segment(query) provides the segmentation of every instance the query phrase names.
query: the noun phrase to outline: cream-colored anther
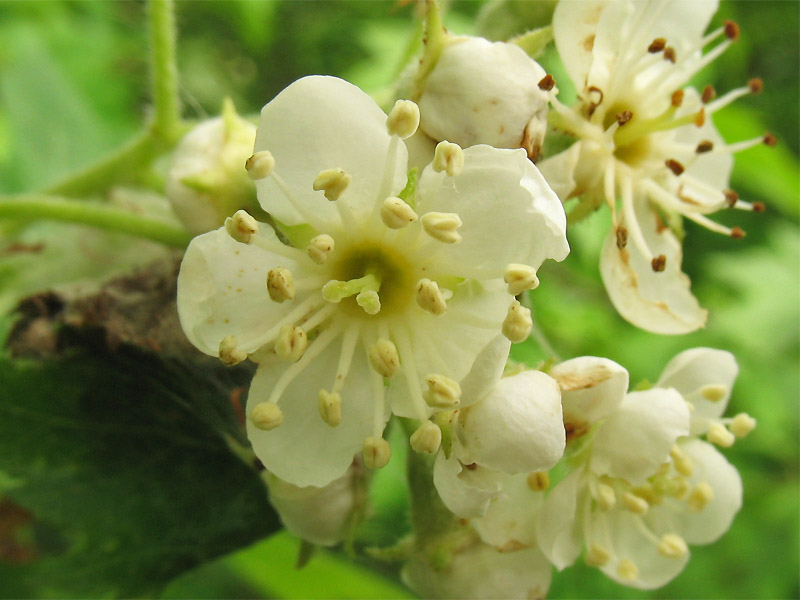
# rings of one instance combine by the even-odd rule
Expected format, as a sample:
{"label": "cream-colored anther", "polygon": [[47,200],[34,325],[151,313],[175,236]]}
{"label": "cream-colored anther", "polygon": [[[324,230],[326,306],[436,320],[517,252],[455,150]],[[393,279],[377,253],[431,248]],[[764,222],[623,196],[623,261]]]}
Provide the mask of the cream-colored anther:
{"label": "cream-colored anther", "polygon": [[455,407],[459,404],[462,392],[459,384],[455,381],[442,375],[436,374],[430,374],[425,379],[428,389],[424,391],[423,396],[428,405],[434,408],[451,409]]}
{"label": "cream-colored anther", "polygon": [[219,346],[219,357],[221,362],[227,366],[233,366],[242,362],[248,357],[247,353],[237,348],[237,338],[233,335],[228,335],[223,338]]}
{"label": "cream-colored anther", "polygon": [[371,436],[366,438],[363,444],[362,453],[365,466],[370,469],[379,469],[385,466],[389,461],[391,457],[391,449],[388,443],[385,439],[378,437]]}
{"label": "cream-colored anther", "polygon": [[224,223],[226,231],[234,240],[241,243],[248,244],[252,242],[252,236],[256,234],[259,230],[258,223],[250,214],[243,210],[239,210],[230,217],[227,217]]}
{"label": "cream-colored anther", "polygon": [[504,280],[508,285],[508,291],[511,295],[516,296],[527,290],[535,289],[539,284],[539,280],[536,274],[536,270],[531,266],[522,264],[512,263],[507,266],[504,275]]}
{"label": "cream-colored anther", "polygon": [[293,362],[297,362],[304,354],[308,346],[308,339],[306,331],[300,327],[295,325],[288,324],[282,327],[275,344],[275,348],[276,354],[281,358]]}
{"label": "cream-colored anther", "polygon": [[389,197],[384,200],[381,210],[381,219],[386,226],[391,229],[399,229],[409,224],[417,221],[419,217],[409,204],[397,197]]}
{"label": "cream-colored anther", "polygon": [[616,506],[616,494],[613,488],[606,484],[600,483],[597,487],[597,502],[600,509],[604,511],[610,511]]}
{"label": "cream-colored anther", "polygon": [[533,324],[530,310],[522,306],[519,301],[514,300],[509,307],[507,315],[502,325],[502,333],[513,343],[521,342],[527,339],[530,334]]}
{"label": "cream-colored anther", "polygon": [[463,224],[457,213],[450,213],[430,212],[425,214],[421,218],[421,222],[426,233],[438,241],[449,244],[458,243],[462,239],[457,230]]}
{"label": "cream-colored anther", "polygon": [[680,535],[670,533],[663,535],[657,546],[658,552],[662,555],[668,558],[682,558],[688,554],[688,547],[684,539]]}
{"label": "cream-colored anther", "polygon": [[587,550],[585,557],[585,561],[587,565],[597,567],[605,566],[611,558],[611,553],[605,546],[596,543],[592,543]]}
{"label": "cream-colored anther", "polygon": [[714,492],[710,485],[706,482],[701,482],[692,489],[686,501],[689,509],[696,512],[702,511],[714,497]]}
{"label": "cream-colored anther", "polygon": [[649,503],[643,498],[630,492],[625,492],[623,495],[623,504],[626,509],[633,513],[641,515],[646,514],[649,508]]}
{"label": "cream-colored anther", "polygon": [[372,367],[377,373],[386,378],[391,378],[400,370],[400,359],[399,354],[394,343],[387,339],[379,339],[369,350],[369,360]]}
{"label": "cream-colored anther", "polygon": [[709,384],[701,387],[700,392],[701,396],[707,400],[713,402],[718,402],[724,399],[729,394],[729,387],[721,384]]}
{"label": "cream-colored anther", "polygon": [[684,476],[689,477],[694,473],[694,464],[690,457],[683,452],[678,445],[674,445],[670,451],[670,455],[673,461],[674,466],[677,472]]}
{"label": "cream-colored anther", "polygon": [[617,568],[617,573],[620,578],[629,581],[635,581],[638,577],[639,572],[637,567],[634,562],[626,558],[619,561]]}
{"label": "cream-colored anther", "polygon": [[416,132],[420,122],[420,113],[418,105],[412,100],[397,100],[388,117],[386,123],[387,130],[390,135],[396,135],[402,139],[406,139],[411,136]]}
{"label": "cream-colored anther", "polygon": [[731,432],[737,437],[741,438],[749,434],[756,426],[756,420],[746,413],[738,413],[733,419],[729,427]]}
{"label": "cream-colored anther", "polygon": [[271,152],[267,151],[258,151],[248,158],[245,164],[245,168],[250,178],[254,180],[258,180],[268,177],[273,171],[275,164],[275,160]]}
{"label": "cream-colored anther", "polygon": [[440,172],[444,171],[450,176],[456,176],[460,174],[464,165],[464,155],[463,151],[459,145],[446,141],[442,141],[436,146],[434,157],[432,164],[433,168],[436,172]]}
{"label": "cream-colored anther", "polygon": [[276,302],[281,303],[287,300],[293,300],[295,296],[295,292],[292,273],[289,270],[282,267],[277,267],[268,271],[267,284],[268,293],[271,299]]}
{"label": "cream-colored anther", "polygon": [[320,415],[325,423],[332,427],[336,427],[341,423],[342,417],[342,400],[341,395],[337,392],[330,393],[323,389],[321,389],[318,396],[318,405]]}
{"label": "cream-colored anther", "polygon": [[731,447],[735,441],[735,437],[725,426],[720,423],[712,423],[709,428],[707,435],[708,441],[721,447]]}
{"label": "cream-colored anther", "polygon": [[262,430],[270,430],[276,428],[282,423],[283,417],[281,409],[277,404],[269,402],[263,402],[256,405],[250,414],[250,420],[256,427]]}
{"label": "cream-colored anther", "polygon": [[321,234],[312,238],[306,249],[308,255],[314,263],[321,265],[325,264],[328,258],[329,254],[333,252],[335,244],[333,238],[327,234]]}
{"label": "cream-colored anther", "polygon": [[356,294],[356,303],[363,309],[366,314],[374,315],[380,312],[381,304],[378,292],[371,290],[367,290]]}
{"label": "cream-colored anther", "polygon": [[347,188],[351,180],[351,176],[341,168],[334,168],[321,171],[312,184],[315,191],[323,191],[326,198],[331,201],[336,201]]}
{"label": "cream-colored anther", "polygon": [[547,471],[536,471],[528,474],[527,479],[527,485],[532,491],[537,492],[546,491],[550,486],[550,479]]}
{"label": "cream-colored anther", "polygon": [[445,298],[437,283],[427,278],[423,278],[417,282],[416,289],[416,300],[419,306],[425,310],[437,316],[445,313],[447,309]]}
{"label": "cream-colored anther", "polygon": [[426,421],[412,434],[409,441],[412,449],[418,453],[424,453],[433,454],[437,452],[441,444],[442,436],[441,430],[437,425],[430,421]]}

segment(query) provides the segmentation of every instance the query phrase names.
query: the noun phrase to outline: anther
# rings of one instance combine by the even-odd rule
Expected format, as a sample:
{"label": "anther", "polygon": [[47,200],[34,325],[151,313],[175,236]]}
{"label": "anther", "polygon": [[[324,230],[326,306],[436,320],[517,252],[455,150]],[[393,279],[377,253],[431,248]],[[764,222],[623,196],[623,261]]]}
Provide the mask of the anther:
{"label": "anther", "polygon": [[224,223],[226,231],[235,241],[242,243],[249,244],[252,240],[252,236],[258,232],[258,222],[249,214],[243,210],[238,210],[233,216],[226,218]]}
{"label": "anther", "polygon": [[281,303],[287,300],[293,300],[295,296],[295,292],[292,273],[289,270],[282,267],[277,267],[268,271],[267,284],[267,288],[270,298],[276,302]]}
{"label": "anther", "polygon": [[347,188],[351,180],[351,176],[340,168],[322,170],[313,182],[313,189],[316,191],[323,191],[326,198],[330,201],[336,201]]}
{"label": "anther", "polygon": [[711,402],[718,402],[726,398],[729,392],[728,386],[721,384],[710,384],[700,387],[700,395],[705,399]]}
{"label": "anther", "polygon": [[746,236],[746,232],[744,230],[737,226],[736,226],[732,228],[731,229],[730,237],[734,239],[741,239],[745,237]]}
{"label": "anther", "polygon": [[738,438],[744,437],[750,433],[756,426],[756,420],[746,413],[738,413],[733,419],[729,427],[731,432]]}
{"label": "anther", "polygon": [[551,91],[554,87],[556,83],[555,80],[551,74],[546,74],[538,83],[539,88],[544,91]]}
{"label": "anther", "polygon": [[690,457],[685,454],[678,445],[674,445],[670,451],[670,456],[673,460],[673,464],[677,472],[686,477],[690,477],[694,472],[694,464]]}
{"label": "anther", "polygon": [[547,471],[537,471],[535,472],[531,472],[527,477],[527,484],[530,489],[535,492],[539,492],[546,491],[550,486],[550,479]]}
{"label": "anther", "polygon": [[664,59],[674,64],[676,61],[676,52],[674,48],[670,46],[665,48],[664,49]]}
{"label": "anther", "polygon": [[365,466],[370,469],[379,469],[385,466],[389,461],[391,457],[391,449],[388,443],[385,439],[378,437],[371,436],[366,438],[363,444],[362,451]]}
{"label": "anther", "polygon": [[688,547],[684,539],[679,534],[664,534],[658,544],[657,549],[660,554],[668,558],[682,558],[688,554]]}
{"label": "anther", "polygon": [[381,305],[380,298],[378,292],[374,290],[366,290],[356,294],[356,303],[363,309],[366,314],[373,315],[380,313]]}
{"label": "anther", "polygon": [[593,542],[589,547],[585,556],[585,561],[587,565],[597,567],[605,566],[611,558],[611,552],[604,546]]}
{"label": "anther", "polygon": [[707,439],[712,443],[721,447],[725,447],[726,448],[732,446],[735,440],[735,436],[720,423],[712,423],[707,433]]}
{"label": "anther", "polygon": [[387,339],[379,339],[374,345],[370,347],[368,354],[370,363],[373,369],[384,378],[391,378],[400,370],[400,359],[399,354],[394,343]]}
{"label": "anther", "polygon": [[763,202],[757,201],[758,202],[753,202],[752,207],[753,212],[760,213],[761,213],[765,212],[766,208],[765,204]]}
{"label": "anther", "polygon": [[710,485],[706,482],[701,482],[692,489],[686,501],[689,509],[695,512],[702,511],[714,497],[714,492]]}
{"label": "anther", "polygon": [[662,37],[663,38],[658,38],[654,39],[648,47],[647,52],[654,54],[660,52],[664,50],[666,46],[666,39]]}
{"label": "anther", "polygon": [[539,284],[539,280],[533,267],[522,264],[512,263],[506,266],[504,274],[504,282],[509,285],[507,289],[509,294],[516,296],[527,290],[535,289]]}
{"label": "anther", "polygon": [[279,335],[275,344],[275,348],[276,354],[281,358],[293,362],[297,362],[304,354],[308,346],[308,339],[306,331],[295,325],[288,324],[282,327]]}
{"label": "anther", "polygon": [[625,227],[620,226],[615,230],[616,240],[616,244],[617,248],[621,250],[626,247],[627,243],[628,232]]}
{"label": "anther", "polygon": [[748,88],[752,94],[759,94],[763,91],[764,87],[763,80],[760,78],[751,78],[747,83]]}
{"label": "anther", "polygon": [[327,260],[330,253],[333,252],[335,246],[333,238],[327,234],[321,234],[312,238],[306,250],[308,255],[314,263],[321,265],[324,264]]}
{"label": "anther", "polygon": [[615,117],[619,126],[623,126],[631,120],[633,116],[633,114],[630,110],[626,110],[622,112],[615,115]]}
{"label": "anther", "polygon": [[451,409],[457,406],[460,402],[461,390],[460,385],[455,381],[442,375],[434,374],[426,376],[425,381],[428,387],[423,393],[424,398],[428,405],[434,408]]}
{"label": "anther", "polygon": [[397,100],[389,114],[386,123],[387,130],[390,135],[396,135],[402,139],[406,139],[412,136],[416,132],[420,122],[420,114],[418,105],[414,102],[409,100]]}
{"label": "anther", "polygon": [[730,20],[725,20],[723,23],[725,36],[729,39],[733,41],[738,40],[740,32],[740,28],[738,24],[734,21]]}
{"label": "anther", "polygon": [[247,353],[237,348],[237,338],[233,335],[227,335],[221,341],[219,347],[219,358],[222,363],[227,366],[233,366],[242,362],[247,358]]}
{"label": "anther", "polygon": [[671,105],[676,108],[681,106],[685,95],[684,91],[679,89],[674,92],[671,97]]}
{"label": "anther", "polygon": [[437,452],[441,444],[442,436],[441,430],[437,425],[430,421],[426,421],[412,434],[409,441],[412,448],[415,452],[433,454]]}
{"label": "anther", "polygon": [[777,139],[774,135],[769,132],[765,132],[764,136],[763,137],[763,143],[769,147],[774,147],[777,143]]}
{"label": "anther", "polygon": [[703,140],[696,146],[695,153],[700,154],[709,152],[713,150],[713,142],[708,140]]}
{"label": "anther", "polygon": [[418,220],[418,216],[411,206],[401,199],[396,197],[390,197],[385,199],[381,210],[381,219],[386,226],[391,229],[399,229],[409,224]]}
{"label": "anther", "polygon": [[427,278],[423,278],[417,282],[416,289],[416,300],[419,306],[430,313],[438,316],[443,314],[447,311],[447,306],[443,295],[437,283]]}
{"label": "anther", "polygon": [[275,164],[275,160],[271,152],[267,151],[260,151],[255,153],[246,160],[245,167],[250,178],[254,180],[258,180],[268,177],[273,171]]}
{"label": "anther", "polygon": [[729,207],[733,208],[739,198],[738,193],[733,190],[728,189],[723,191],[724,196],[727,203]]}
{"label": "anther", "polygon": [[533,324],[530,309],[522,306],[518,301],[514,300],[509,307],[506,317],[502,325],[502,334],[513,343],[518,343],[527,339],[530,334]]}
{"label": "anther", "polygon": [[460,234],[456,231],[463,224],[457,213],[451,213],[429,212],[422,216],[421,221],[424,229],[427,234],[441,242],[450,244],[459,242],[462,239]]}
{"label": "anther", "polygon": [[644,499],[630,492],[625,492],[623,495],[623,504],[626,509],[633,513],[641,515],[646,514],[649,509],[649,503]]}
{"label": "anther", "polygon": [[695,115],[694,123],[696,127],[701,128],[705,123],[706,116],[705,111],[702,107]]}
{"label": "anther", "polygon": [[262,430],[270,430],[276,428],[282,423],[283,417],[281,409],[277,404],[269,402],[261,402],[255,406],[249,417],[254,426]]}
{"label": "anther", "polygon": [[708,84],[704,88],[701,95],[702,103],[706,104],[713,100],[717,94],[715,89],[712,85]]}
{"label": "anther", "polygon": [[685,168],[681,163],[674,159],[667,159],[664,164],[671,170],[674,175],[679,176],[684,172]]}
{"label": "anther", "polygon": [[597,487],[597,502],[601,510],[606,511],[612,510],[616,504],[616,494],[613,488],[607,484],[601,483]]}
{"label": "anther", "polygon": [[651,267],[654,272],[662,272],[665,270],[666,262],[666,256],[663,254],[653,258],[651,262]]}
{"label": "anther", "polygon": [[339,392],[335,392],[331,393],[321,388],[318,397],[318,406],[320,415],[325,423],[332,427],[336,427],[341,423],[342,417],[342,398]]}
{"label": "anther", "polygon": [[464,156],[462,148],[454,143],[443,141],[436,146],[434,157],[432,164],[433,168],[436,172],[440,172],[444,171],[450,176],[455,176],[459,175],[463,168],[464,162]]}
{"label": "anther", "polygon": [[619,561],[617,568],[617,573],[620,578],[629,581],[635,581],[638,577],[639,572],[637,566],[629,559],[626,558]]}

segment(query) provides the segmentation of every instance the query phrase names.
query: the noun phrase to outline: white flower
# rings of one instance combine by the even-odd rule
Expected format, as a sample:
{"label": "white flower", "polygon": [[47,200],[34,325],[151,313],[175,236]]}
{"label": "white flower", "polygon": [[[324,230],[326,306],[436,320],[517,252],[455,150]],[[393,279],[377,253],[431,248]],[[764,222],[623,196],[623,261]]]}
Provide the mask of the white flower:
{"label": "white flower", "polygon": [[[563,208],[524,152],[477,146],[463,151],[453,144],[440,144],[433,162],[415,183],[407,177],[404,138],[413,134],[418,122],[417,106],[400,100],[388,118],[360,89],[333,77],[308,77],[295,82],[263,108],[250,170],[257,179],[259,200],[294,243],[284,245],[271,230],[240,211],[220,229],[194,239],[187,251],[179,276],[178,305],[183,329],[197,348],[230,364],[252,357],[260,363],[248,396],[248,432],[256,454],[270,471],[294,485],[321,487],[343,474],[362,447],[366,466],[378,469],[389,461],[390,449],[381,436],[389,413],[426,421],[433,413],[467,405],[475,400],[458,385],[471,372],[494,372],[473,366],[478,356],[495,364],[506,361],[508,342],[495,343],[502,329],[517,331],[531,318],[519,309],[502,280],[509,264],[522,263],[535,271],[545,258],[563,259],[568,252]],[[470,386],[485,388],[487,382],[473,381]]]}
{"label": "white flower", "polygon": [[258,210],[255,188],[244,167],[244,162],[251,155],[256,132],[254,125],[238,116],[230,100],[226,100],[220,117],[201,122],[183,138],[173,154],[166,182],[166,194],[176,214],[191,233],[200,234],[217,228],[223,224],[225,219],[240,209]]}
{"label": "white flower", "polygon": [[[703,37],[703,33],[717,7],[717,1],[687,2],[676,0],[591,0],[559,2],[552,23],[557,49],[572,80],[579,89],[580,102],[569,109],[552,96],[551,124],[579,138],[569,149],[541,163],[542,171],[563,200],[580,195],[585,207],[595,208],[606,202],[611,207],[614,224],[601,255],[601,273],[612,302],[622,316],[637,326],[657,333],[676,334],[690,332],[705,325],[706,313],[691,293],[689,279],[681,272],[682,246],[670,227],[679,227],[681,216],[736,239],[744,234],[740,229],[723,227],[704,216],[727,206],[758,210],[762,207],[743,202],[727,187],[734,153],[761,142],[774,143],[772,136],[730,145],[725,144],[711,121],[711,115],[743,95],[761,90],[759,79],[717,98],[711,86],[699,93],[685,86],[698,71],[722,54],[738,38],[738,26],[731,22]],[[616,200],[621,198],[621,211],[617,213]]]}

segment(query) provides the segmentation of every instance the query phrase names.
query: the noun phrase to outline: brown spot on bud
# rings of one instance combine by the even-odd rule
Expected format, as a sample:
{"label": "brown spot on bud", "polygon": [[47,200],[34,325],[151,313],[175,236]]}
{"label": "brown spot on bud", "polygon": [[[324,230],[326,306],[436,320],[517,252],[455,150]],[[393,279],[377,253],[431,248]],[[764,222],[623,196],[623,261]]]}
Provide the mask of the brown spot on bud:
{"label": "brown spot on bud", "polygon": [[615,230],[616,238],[616,244],[618,249],[622,249],[626,247],[628,234],[626,227],[620,226]]}
{"label": "brown spot on bud", "polygon": [[666,256],[662,254],[652,259],[651,264],[652,270],[655,272],[662,272],[665,270],[666,262]]}
{"label": "brown spot on bud", "polygon": [[722,190],[726,201],[729,207],[733,208],[737,201],[738,201],[739,197],[738,193],[730,189]]}
{"label": "brown spot on bud", "polygon": [[670,46],[664,49],[664,59],[674,64],[676,61],[676,52],[674,48]]}
{"label": "brown spot on bud", "polygon": [[741,239],[745,237],[746,236],[746,232],[739,227],[737,226],[731,229],[731,235],[730,233],[731,238],[736,239]]}
{"label": "brown spot on bud", "polygon": [[729,39],[733,41],[737,41],[739,37],[740,33],[740,28],[738,24],[734,21],[730,20],[725,20],[723,24],[725,36]]}
{"label": "brown spot on bud", "polygon": [[703,103],[706,104],[711,101],[715,98],[717,94],[715,88],[709,84],[704,87],[701,97]]}
{"label": "brown spot on bud", "polygon": [[671,103],[673,107],[680,107],[683,101],[684,97],[684,91],[679,89],[675,91],[672,95],[671,99]]}
{"label": "brown spot on bud", "polygon": [[544,91],[549,91],[553,89],[555,85],[555,80],[551,74],[546,74],[538,83],[539,88]]}
{"label": "brown spot on bud", "polygon": [[696,146],[695,152],[698,154],[709,152],[713,149],[713,142],[709,140],[703,140]]}
{"label": "brown spot on bud", "polygon": [[762,213],[766,211],[766,207],[764,203],[762,202],[754,202],[752,206],[752,211],[758,213]]}
{"label": "brown spot on bud", "polygon": [[756,94],[760,94],[764,88],[764,84],[762,78],[751,78],[747,84],[749,89],[751,93]]}
{"label": "brown spot on bud", "polygon": [[763,143],[768,146],[770,147],[774,147],[777,143],[777,139],[774,135],[767,131],[764,135],[763,139]]}
{"label": "brown spot on bud", "polygon": [[652,41],[647,50],[650,53],[654,54],[663,51],[666,45],[666,38],[657,38]]}
{"label": "brown spot on bud", "polygon": [[698,127],[702,127],[705,123],[705,110],[701,109],[695,116],[694,124]]}
{"label": "brown spot on bud", "polygon": [[615,115],[617,121],[620,126],[624,125],[629,122],[633,118],[633,113],[629,110],[627,110],[622,112]]}
{"label": "brown spot on bud", "polygon": [[680,176],[684,171],[684,167],[681,163],[674,159],[666,159],[665,164],[676,176]]}

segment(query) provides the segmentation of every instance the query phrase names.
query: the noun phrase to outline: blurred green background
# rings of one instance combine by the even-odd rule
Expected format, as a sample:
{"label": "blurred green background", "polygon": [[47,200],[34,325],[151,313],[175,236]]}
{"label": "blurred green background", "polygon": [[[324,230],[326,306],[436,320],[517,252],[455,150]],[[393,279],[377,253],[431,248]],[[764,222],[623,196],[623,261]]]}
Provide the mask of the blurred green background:
{"label": "blurred green background", "polygon": [[[759,421],[758,429],[724,453],[740,469],[745,487],[744,507],[728,534],[713,546],[692,548],[692,559],[686,570],[665,588],[650,592],[624,589],[581,565],[554,576],[552,598],[797,598],[800,594],[798,583],[798,467],[800,387],[800,266],[798,153],[800,6],[796,1],[724,1],[714,23],[733,18],[742,25],[741,40],[697,77],[698,87],[712,82],[721,93],[759,75],[766,82],[763,95],[746,97],[714,117],[726,140],[739,141],[770,131],[780,140],[776,148],[757,147],[737,155],[732,185],[744,199],[766,203],[764,215],[730,211],[715,217],[724,224],[741,226],[749,235],[739,242],[688,225],[684,268],[693,280],[693,290],[711,315],[706,329],[684,337],[660,337],[637,330],[615,315],[604,294],[597,269],[599,248],[609,223],[604,211],[569,232],[573,252],[565,264],[543,267],[540,286],[532,296],[536,321],[563,359],[584,354],[604,355],[629,368],[633,381],[656,378],[667,361],[682,349],[705,345],[734,352],[741,368],[728,413],[747,411]],[[138,130],[148,110],[147,36],[144,2],[56,1],[0,2],[0,194],[37,190],[115,149]],[[379,95],[399,71],[415,28],[413,2],[296,0],[292,1],[178,1],[180,90],[187,116],[201,118],[217,114],[224,96],[231,96],[241,114],[253,114],[290,82],[306,74],[337,74]],[[302,572],[293,568],[298,542],[280,533],[266,541],[185,574],[172,583],[163,597],[364,598],[410,597],[389,568],[378,574],[335,552],[319,552]],[[378,476],[373,519],[361,529],[362,542],[396,540],[406,525],[401,459]],[[445,22],[456,33],[472,33],[484,2],[453,2]],[[531,15],[547,8],[545,3],[507,2],[495,7],[494,18]],[[516,348],[515,357],[534,364],[549,357],[533,343]],[[30,292],[78,274],[43,273],[24,290]],[[557,72],[552,51],[542,61]]]}

